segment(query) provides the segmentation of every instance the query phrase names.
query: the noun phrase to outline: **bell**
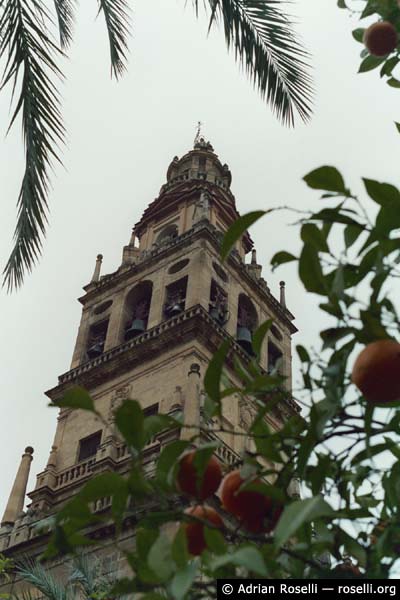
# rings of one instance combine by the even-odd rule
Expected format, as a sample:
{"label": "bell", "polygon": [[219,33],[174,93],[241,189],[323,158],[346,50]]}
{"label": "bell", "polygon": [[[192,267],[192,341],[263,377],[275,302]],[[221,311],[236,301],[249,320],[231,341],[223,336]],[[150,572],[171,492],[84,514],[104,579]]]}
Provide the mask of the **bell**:
{"label": "bell", "polygon": [[254,354],[252,344],[252,338],[251,331],[246,327],[241,326],[237,328],[237,335],[236,339],[239,344],[248,354],[252,355]]}
{"label": "bell", "polygon": [[170,309],[169,311],[169,315],[172,317],[177,315],[181,313],[183,309],[182,308],[178,303],[175,303]]}
{"label": "bell", "polygon": [[131,326],[125,331],[125,340],[129,340],[145,331],[145,325],[144,320],[140,319],[134,319],[132,322]]}
{"label": "bell", "polygon": [[87,356],[91,359],[93,359],[99,356],[103,353],[104,345],[104,343],[98,342],[94,342],[87,350]]}

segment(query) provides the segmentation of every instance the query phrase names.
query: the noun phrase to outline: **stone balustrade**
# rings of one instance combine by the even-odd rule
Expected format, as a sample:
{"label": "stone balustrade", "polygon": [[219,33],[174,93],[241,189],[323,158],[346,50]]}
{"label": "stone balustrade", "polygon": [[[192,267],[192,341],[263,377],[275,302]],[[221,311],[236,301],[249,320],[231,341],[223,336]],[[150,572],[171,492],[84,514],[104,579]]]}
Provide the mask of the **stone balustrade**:
{"label": "stone balustrade", "polygon": [[58,489],[74,481],[81,479],[90,475],[93,466],[96,461],[95,457],[87,460],[79,463],[62,471],[56,475],[55,488]]}

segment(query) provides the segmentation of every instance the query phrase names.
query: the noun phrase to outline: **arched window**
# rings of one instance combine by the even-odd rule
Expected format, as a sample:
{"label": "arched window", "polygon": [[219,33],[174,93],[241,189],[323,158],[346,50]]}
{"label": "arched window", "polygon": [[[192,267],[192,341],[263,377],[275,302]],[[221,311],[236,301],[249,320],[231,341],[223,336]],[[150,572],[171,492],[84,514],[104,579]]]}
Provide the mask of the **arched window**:
{"label": "arched window", "polygon": [[156,246],[160,246],[169,243],[178,236],[178,226],[175,224],[171,224],[163,228],[157,236],[155,240]]}
{"label": "arched window", "polygon": [[210,293],[209,312],[213,319],[215,319],[220,326],[224,326],[227,322],[229,318],[227,295],[225,291],[218,285],[213,278],[211,282]]}
{"label": "arched window", "polygon": [[187,276],[175,281],[166,287],[166,294],[165,301],[163,309],[164,318],[168,319],[179,314],[185,310],[188,277]]}
{"label": "arched window", "polygon": [[237,341],[248,354],[253,355],[254,353],[252,346],[252,335],[257,328],[258,324],[258,318],[256,308],[250,299],[244,294],[240,294],[239,296],[237,320]]}
{"label": "arched window", "polygon": [[144,281],[135,286],[127,295],[125,303],[124,318],[124,339],[129,340],[145,331],[147,327],[151,301],[153,285],[151,281]]}
{"label": "arched window", "polygon": [[268,344],[268,373],[276,372],[282,375],[282,363],[283,353],[273,342],[269,341]]}
{"label": "arched window", "polygon": [[87,358],[91,360],[99,356],[103,353],[107,334],[109,319],[106,319],[92,324],[89,330],[88,339],[86,348],[86,352]]}

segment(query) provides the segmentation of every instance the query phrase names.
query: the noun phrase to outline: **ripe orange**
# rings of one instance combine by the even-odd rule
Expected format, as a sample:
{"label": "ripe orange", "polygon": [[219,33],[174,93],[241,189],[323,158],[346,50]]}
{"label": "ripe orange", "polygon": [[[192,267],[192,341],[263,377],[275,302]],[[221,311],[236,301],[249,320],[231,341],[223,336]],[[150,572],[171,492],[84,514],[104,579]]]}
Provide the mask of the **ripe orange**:
{"label": "ripe orange", "polygon": [[368,402],[375,403],[382,403],[400,400],[400,344],[393,340],[378,340],[367,345],[358,356],[354,364],[352,372],[352,381],[362,393]]}
{"label": "ripe orange", "polygon": [[366,47],[371,54],[378,57],[385,56],[392,52],[397,47],[398,41],[398,36],[397,31],[393,24],[387,21],[381,21],[373,24],[365,31],[363,40]]}
{"label": "ripe orange", "polygon": [[222,477],[221,465],[215,456],[211,456],[205,469],[201,481],[198,477],[197,471],[193,463],[196,455],[196,451],[192,451],[181,458],[179,465],[177,475],[177,485],[181,492],[189,496],[194,497],[200,500],[204,500],[213,495],[217,490],[220,484]]}
{"label": "ripe orange", "polygon": [[332,570],[336,573],[341,575],[342,577],[347,578],[352,578],[353,576],[357,577],[361,576],[361,573],[357,565],[354,564],[350,561],[346,561],[342,563],[340,563]]}
{"label": "ripe orange", "polygon": [[[207,546],[204,535],[204,524],[194,521],[185,524],[184,526],[187,540],[188,549],[190,553],[195,556],[200,555],[205,550]],[[210,523],[210,525],[215,526],[219,528],[223,528],[223,521],[219,514],[212,508],[204,505],[198,505],[185,510],[186,514],[191,515],[204,520]]]}
{"label": "ripe orange", "polygon": [[[232,514],[237,517],[245,529],[254,533],[266,532],[270,531],[274,528],[282,513],[283,507],[258,491],[248,490],[238,491],[244,482],[238,469],[229,473],[224,479],[222,484],[221,495],[222,504],[225,509]],[[258,478],[251,483],[261,483]]]}

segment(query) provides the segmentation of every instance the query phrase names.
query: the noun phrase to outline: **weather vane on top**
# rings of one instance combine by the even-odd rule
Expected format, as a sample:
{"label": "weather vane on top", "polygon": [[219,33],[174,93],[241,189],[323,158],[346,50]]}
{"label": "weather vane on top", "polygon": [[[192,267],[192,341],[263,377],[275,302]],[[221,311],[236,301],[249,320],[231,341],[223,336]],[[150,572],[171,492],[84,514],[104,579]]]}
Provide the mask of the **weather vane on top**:
{"label": "weather vane on top", "polygon": [[196,129],[196,135],[194,140],[194,144],[198,143],[200,141],[201,135],[201,128],[203,124],[201,121],[198,121]]}

